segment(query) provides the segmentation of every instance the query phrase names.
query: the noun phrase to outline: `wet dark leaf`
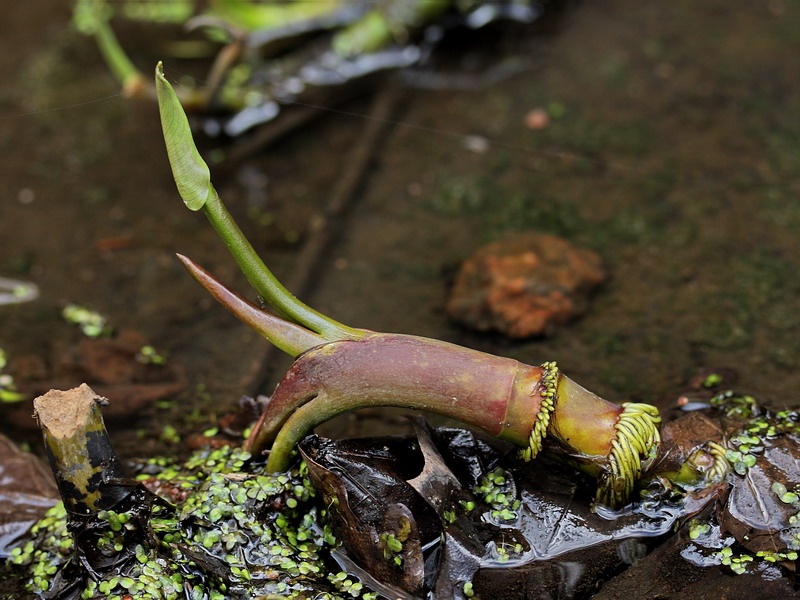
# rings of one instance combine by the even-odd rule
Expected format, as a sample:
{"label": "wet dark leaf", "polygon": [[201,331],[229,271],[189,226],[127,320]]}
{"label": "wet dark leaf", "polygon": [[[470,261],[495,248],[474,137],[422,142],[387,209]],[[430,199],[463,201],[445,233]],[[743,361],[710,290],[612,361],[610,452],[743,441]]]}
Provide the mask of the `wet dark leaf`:
{"label": "wet dark leaf", "polygon": [[592,600],[671,600],[724,599],[731,600],[785,600],[798,597],[790,582],[774,569],[770,573],[733,576],[722,568],[711,566],[697,566],[682,556],[691,542],[684,528],[679,535],[672,536],[650,554],[604,585],[599,592],[592,596]]}
{"label": "wet dark leaf", "polygon": [[678,471],[683,463],[698,449],[711,441],[722,441],[724,433],[719,423],[700,412],[691,412],[665,424],[661,431],[662,442],[661,446],[662,452],[657,459],[651,470],[659,472],[670,472]]}
{"label": "wet dark leaf", "polygon": [[457,477],[450,471],[435,445],[430,428],[422,418],[414,418],[416,433],[423,459],[422,469],[419,475],[407,482],[421,495],[436,512],[441,519],[444,512],[455,508],[457,495],[463,495],[462,486]]}
{"label": "wet dark leaf", "polygon": [[751,552],[781,550],[791,545],[792,534],[789,525],[789,518],[798,513],[798,504],[785,490],[800,489],[800,446],[792,435],[786,435],[775,438],[763,440],[764,449],[756,458],[755,464],[734,482],[725,509],[720,516],[720,524]]}
{"label": "wet dark leaf", "polygon": [[[591,510],[591,484],[569,468],[543,459],[524,465],[468,432],[456,429],[429,430],[418,424],[418,438],[391,438],[333,442],[310,437],[300,446],[316,486],[321,490],[336,522],[347,552],[362,568],[389,585],[401,588],[411,597],[427,594],[440,600],[464,599],[464,585],[472,582],[474,593],[481,597],[517,597],[522,589],[531,597],[570,597],[583,594],[648,553],[650,546],[669,532],[684,509],[679,505],[641,503],[625,511]],[[403,540],[402,564],[386,567],[393,557],[381,534],[402,529],[401,517],[411,523],[412,548]],[[424,579],[418,560],[424,557]],[[426,552],[417,554],[417,540]]]}
{"label": "wet dark leaf", "polygon": [[9,547],[33,525],[51,507],[57,503],[59,498],[54,479],[48,468],[34,455],[22,450],[6,437],[0,434],[0,559],[7,556]]}
{"label": "wet dark leaf", "polygon": [[[472,581],[481,564],[480,560],[496,528],[488,524],[474,522],[469,513],[461,509],[462,503],[475,502],[475,497],[465,491],[460,481],[447,465],[436,446],[433,431],[421,417],[413,419],[424,463],[421,473],[408,482],[436,512],[442,523],[442,532],[438,550],[430,562],[429,580],[436,580],[432,585],[435,597],[442,600],[449,600],[462,595],[464,583]],[[464,431],[466,443],[474,439],[471,435]],[[472,478],[476,483],[480,473],[476,469]]]}
{"label": "wet dark leaf", "polygon": [[[418,454],[410,451],[406,442],[396,439],[376,440],[354,440],[337,443],[310,436],[300,448],[309,468],[309,473],[330,514],[335,534],[342,541],[349,556],[374,577],[392,590],[392,597],[417,597],[422,594],[424,574],[423,545],[438,535],[438,526],[435,513],[405,482],[405,478],[411,476],[422,467]],[[421,536],[420,523],[428,533]],[[399,596],[395,596],[395,590],[402,590]]]}

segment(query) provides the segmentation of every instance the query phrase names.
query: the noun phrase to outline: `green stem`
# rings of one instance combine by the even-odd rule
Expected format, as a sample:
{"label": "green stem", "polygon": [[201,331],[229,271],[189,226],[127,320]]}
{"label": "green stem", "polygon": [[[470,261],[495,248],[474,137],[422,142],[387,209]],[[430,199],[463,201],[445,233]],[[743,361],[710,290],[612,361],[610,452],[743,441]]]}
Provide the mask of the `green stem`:
{"label": "green stem", "polygon": [[299,300],[280,283],[260,258],[232,217],[213,188],[210,185],[210,193],[202,208],[210,222],[233,256],[239,267],[255,290],[280,314],[320,335],[328,341],[348,339],[358,339],[364,336],[364,332],[344,325],[314,310]]}
{"label": "green stem", "polygon": [[104,21],[97,21],[95,29],[95,38],[101,53],[113,74],[120,82],[126,92],[132,94],[141,86],[145,85],[145,79],[132,63],[119,43],[113,31],[108,23]]}
{"label": "green stem", "polygon": [[174,90],[164,76],[162,64],[156,65],[155,80],[162,127],[173,176],[183,201],[192,210],[203,209],[212,226],[223,241],[247,279],[256,290],[279,314],[321,336],[327,341],[360,339],[366,333],[344,325],[312,309],[300,301],[281,284],[259,257],[224,205],[211,182],[210,170],[196,148],[186,114]]}
{"label": "green stem", "polygon": [[344,412],[374,405],[374,400],[368,399],[360,399],[354,403],[346,398],[323,396],[313,398],[305,404],[298,408],[280,430],[270,449],[266,467],[267,473],[276,473],[288,470],[291,463],[291,454],[296,445],[316,426]]}

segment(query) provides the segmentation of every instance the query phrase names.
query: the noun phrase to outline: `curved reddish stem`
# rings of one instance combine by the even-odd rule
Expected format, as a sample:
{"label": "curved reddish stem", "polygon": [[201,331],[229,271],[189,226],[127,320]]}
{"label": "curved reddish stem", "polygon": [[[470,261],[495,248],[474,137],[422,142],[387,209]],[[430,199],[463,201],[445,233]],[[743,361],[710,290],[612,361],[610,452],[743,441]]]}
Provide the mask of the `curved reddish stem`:
{"label": "curved reddish stem", "polygon": [[[258,452],[269,446],[291,419],[294,433],[281,438],[298,441],[315,426],[343,412],[366,406],[390,406],[429,411],[448,416],[493,434],[522,444],[527,438],[538,413],[540,398],[534,393],[541,369],[524,365],[515,360],[495,356],[436,340],[403,335],[370,333],[360,340],[333,342],[313,349],[300,356],[280,383],[246,443],[250,452]],[[313,403],[317,410],[300,410],[307,404]],[[516,409],[509,413],[512,404]]]}

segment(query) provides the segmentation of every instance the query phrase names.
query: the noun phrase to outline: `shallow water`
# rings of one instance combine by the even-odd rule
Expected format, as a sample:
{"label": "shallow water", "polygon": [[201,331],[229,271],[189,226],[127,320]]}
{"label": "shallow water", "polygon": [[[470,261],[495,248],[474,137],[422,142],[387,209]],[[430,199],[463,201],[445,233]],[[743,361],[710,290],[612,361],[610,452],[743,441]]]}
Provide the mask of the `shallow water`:
{"label": "shallow water", "polygon": [[[740,387],[779,404],[797,405],[800,312],[796,311],[800,260],[797,145],[800,92],[793,67],[800,9],[792,2],[639,3],[632,0],[608,0],[574,5],[559,18],[557,32],[532,45],[537,67],[476,90],[415,89],[407,93],[375,154],[372,167],[307,300],[343,322],[368,328],[433,336],[536,363],[553,359],[574,379],[609,399],[659,402],[699,368],[729,366],[741,372]],[[103,313],[114,327],[138,329],[186,370],[190,385],[177,402],[139,409],[132,419],[109,425],[123,455],[147,454],[177,447],[173,437],[159,435],[167,422],[184,435],[209,426],[239,398],[255,380],[264,343],[206,298],[172,256],[184,252],[242,291],[248,288],[202,218],[185,210],[173,189],[153,105],[122,99],[91,43],[69,32],[67,7],[34,0],[7,6],[9,21],[19,24],[4,40],[0,174],[5,185],[0,242],[0,275],[36,284],[41,294],[34,302],[0,307],[0,345],[12,359],[33,355],[52,361],[52,345],[75,346],[80,335],[60,318],[60,309],[72,301]],[[512,230],[531,228],[552,232],[600,252],[612,274],[587,315],[552,338],[519,343],[458,330],[442,314],[449,279],[458,264],[479,245]],[[287,277],[312,217],[324,205],[366,121],[333,112],[243,165],[269,177],[256,211],[247,211],[253,190],[232,173],[219,173],[218,187],[279,276]],[[322,431],[341,434],[407,427],[374,412],[347,417]],[[526,114],[540,106],[555,115],[547,129],[532,131],[523,126]],[[131,52],[145,71],[159,46]],[[348,113],[366,114],[369,104],[362,99],[345,106]],[[4,431],[16,432],[19,422],[4,423]],[[485,141],[476,153],[475,135]]]}

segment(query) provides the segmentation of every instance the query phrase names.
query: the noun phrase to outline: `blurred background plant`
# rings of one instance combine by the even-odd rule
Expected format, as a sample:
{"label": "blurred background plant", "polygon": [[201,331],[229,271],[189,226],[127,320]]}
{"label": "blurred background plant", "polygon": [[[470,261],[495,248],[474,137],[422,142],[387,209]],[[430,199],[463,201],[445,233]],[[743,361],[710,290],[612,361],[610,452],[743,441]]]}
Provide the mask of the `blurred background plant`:
{"label": "blurred background plant", "polygon": [[332,89],[346,97],[356,93],[371,76],[391,70],[423,64],[449,31],[459,29],[479,29],[499,19],[531,23],[543,13],[545,2],[538,0],[331,0],[305,1],[211,0],[204,2],[193,0],[75,0],[72,23],[80,32],[93,36],[107,64],[128,96],[152,96],[152,87],[129,58],[115,30],[126,22],[138,23],[164,34],[159,49],[165,58],[205,61],[205,73],[181,78],[175,87],[187,110],[230,115],[216,126],[206,123],[206,133],[236,135],[278,116],[282,105],[317,100],[321,89],[327,102]]}
{"label": "blurred background plant", "polygon": [[0,347],[0,403],[13,403],[21,401],[25,399],[26,395],[17,392],[14,382],[13,376],[4,372],[4,370],[7,364],[7,357],[5,351]]}

